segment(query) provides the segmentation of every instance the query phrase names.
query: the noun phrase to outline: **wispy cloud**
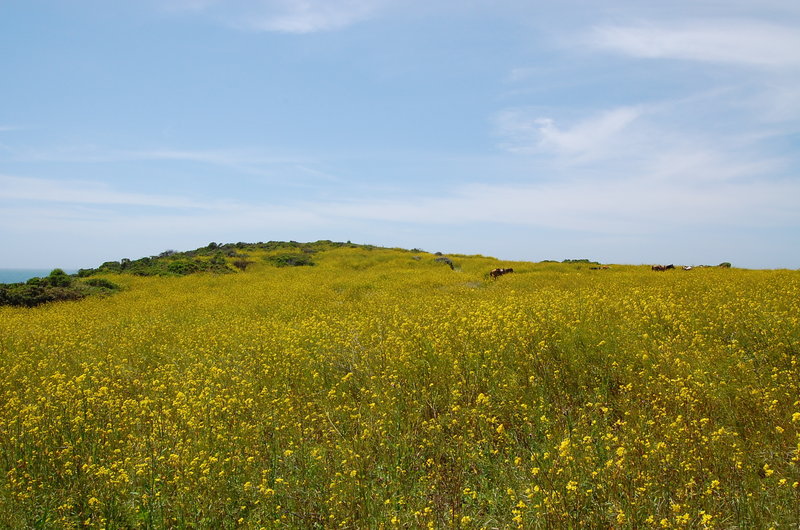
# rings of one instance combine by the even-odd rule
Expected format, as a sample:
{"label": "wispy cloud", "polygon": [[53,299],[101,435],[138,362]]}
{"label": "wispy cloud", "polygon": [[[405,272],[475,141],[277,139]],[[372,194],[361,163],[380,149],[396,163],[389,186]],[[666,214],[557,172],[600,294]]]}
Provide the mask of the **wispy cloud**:
{"label": "wispy cloud", "polygon": [[595,159],[608,157],[626,145],[629,149],[632,136],[629,127],[646,112],[642,105],[609,109],[589,116],[567,126],[560,125],[555,119],[542,115],[539,109],[507,109],[498,113],[494,118],[495,131],[503,140],[500,146],[511,152],[521,154],[551,154],[584,162]]}
{"label": "wispy cloud", "polygon": [[[212,205],[200,203],[183,197],[143,193],[136,193],[116,191],[107,186],[92,182],[58,180],[0,175],[0,200],[21,201],[32,201],[36,203],[65,203],[81,205],[120,205],[185,209],[208,208]],[[212,207],[219,208],[221,204]]]}
{"label": "wispy cloud", "polygon": [[595,28],[585,41],[592,47],[641,58],[676,59],[693,61],[726,63],[758,67],[795,69],[800,67],[800,31],[795,27],[749,20],[709,20],[688,22],[670,25],[659,25],[654,23],[630,25],[602,25]]}
{"label": "wispy cloud", "polygon": [[[598,181],[575,180],[525,185],[466,185],[444,193],[392,199],[380,197],[334,201],[228,202],[208,203],[191,198],[122,192],[114,189],[101,189],[78,182],[60,182],[55,190],[43,190],[54,182],[14,182],[4,176],[0,185],[15,191],[0,195],[0,238],[6,241],[37,239],[51,252],[65,241],[91,246],[73,266],[95,266],[106,259],[146,255],[170,248],[193,248],[212,240],[243,240],[325,238],[350,238],[362,240],[369,233],[405,234],[410,246],[445,244],[462,252],[495,250],[520,253],[518,240],[515,244],[486,242],[479,249],[468,235],[478,229],[502,235],[507,230],[534,235],[544,228],[572,234],[563,243],[554,241],[538,249],[541,259],[563,252],[592,253],[595,258],[636,260],[681,259],[691,263],[749,255],[747,250],[730,252],[741,246],[741,238],[705,242],[716,250],[697,252],[687,250],[703,244],[695,234],[701,226],[703,230],[784,229],[788,226],[800,226],[795,197],[800,196],[800,182],[788,180],[764,182],[727,182],[711,186],[703,182],[690,183],[669,179],[651,183],[639,178]],[[624,255],[619,248],[596,243],[615,239],[637,244]],[[43,264],[53,259],[48,253],[39,258]]]}
{"label": "wispy cloud", "polygon": [[103,148],[95,145],[79,145],[54,148],[38,148],[4,147],[5,154],[2,158],[14,162],[53,162],[83,164],[93,164],[127,162],[186,162],[219,167],[232,170],[237,174],[252,175],[274,179],[286,179],[288,175],[295,177],[299,186],[304,182],[339,182],[339,178],[328,172],[314,168],[316,161],[310,156],[271,155],[251,149],[176,149],[172,148],[128,149]]}
{"label": "wispy cloud", "polygon": [[[574,111],[566,112],[555,109],[529,108],[506,109],[495,116],[495,131],[505,139],[502,147],[528,160],[533,169],[530,186],[463,189],[455,203],[468,206],[469,211],[494,213],[488,218],[501,219],[505,222],[595,232],[618,236],[664,232],[678,233],[696,226],[737,227],[791,226],[800,223],[800,214],[789,197],[800,192],[800,179],[792,170],[792,157],[770,149],[772,136],[786,133],[778,128],[760,129],[749,109],[737,109],[736,115],[749,124],[741,130],[717,123],[715,117],[729,115],[738,92],[711,91],[690,97],[596,111],[575,119]],[[428,203],[429,210],[444,206]],[[560,120],[547,115],[562,114]]]}
{"label": "wispy cloud", "polygon": [[455,225],[467,223],[483,223],[545,227],[593,233],[618,234],[646,234],[705,225],[733,227],[745,226],[770,226],[791,222],[800,223],[800,214],[794,206],[794,196],[800,196],[800,182],[787,180],[767,182],[732,182],[721,185],[708,186],[703,181],[690,184],[666,180],[655,182],[644,179],[622,179],[607,181],[590,181],[580,180],[524,186],[468,186],[445,196],[399,201],[352,202],[315,206],[317,212],[339,217],[378,221],[432,225]]}
{"label": "wispy cloud", "polygon": [[574,153],[585,153],[597,148],[596,146],[612,142],[642,114],[642,109],[638,107],[620,107],[603,112],[596,116],[577,124],[568,130],[562,130],[558,128],[553,120],[545,118],[537,121],[541,138],[541,145],[561,152]]}
{"label": "wispy cloud", "polygon": [[11,151],[9,156],[17,161],[75,162],[79,163],[108,162],[147,160],[170,160],[205,163],[229,166],[300,162],[300,158],[288,156],[275,156],[244,149],[178,149],[167,147],[144,149],[123,149],[107,148],[91,144],[86,145],[71,145],[54,148],[17,148]]}
{"label": "wispy cloud", "polygon": [[[105,225],[131,223],[141,227],[152,227],[169,221],[172,228],[193,225],[229,227],[233,232],[266,223],[300,223],[321,229],[343,221],[388,222],[411,226],[439,226],[481,223],[545,227],[606,234],[640,234],[695,225],[700,223],[721,226],[759,225],[766,226],[779,223],[800,223],[795,197],[800,196],[800,182],[790,179],[722,181],[621,177],[598,180],[580,179],[524,185],[465,185],[437,195],[419,195],[392,200],[378,197],[351,199],[283,202],[279,204],[267,201],[202,200],[181,196],[126,192],[93,183],[17,177],[0,175],[0,203],[6,202],[4,217],[17,208],[22,219],[37,210],[43,218],[58,219],[62,222],[86,222]],[[119,207],[139,207],[135,210],[117,211]]]}
{"label": "wispy cloud", "polygon": [[213,18],[233,27],[248,30],[301,34],[341,29],[372,17],[387,5],[392,0],[244,0],[234,1],[212,0],[171,0],[167,5],[172,11],[184,11],[202,14]]}
{"label": "wispy cloud", "polygon": [[763,105],[763,94],[756,88],[743,89],[735,86],[708,90],[675,99],[589,111],[582,117],[573,109],[513,108],[498,112],[494,117],[494,131],[501,139],[499,147],[536,162],[540,173],[580,177],[580,171],[590,170],[604,178],[619,176],[654,179],[677,178],[686,181],[701,179],[710,181],[738,178],[764,178],[785,174],[791,164],[791,153],[782,153],[776,146],[797,128],[789,113],[784,114],[782,122],[768,117]]}

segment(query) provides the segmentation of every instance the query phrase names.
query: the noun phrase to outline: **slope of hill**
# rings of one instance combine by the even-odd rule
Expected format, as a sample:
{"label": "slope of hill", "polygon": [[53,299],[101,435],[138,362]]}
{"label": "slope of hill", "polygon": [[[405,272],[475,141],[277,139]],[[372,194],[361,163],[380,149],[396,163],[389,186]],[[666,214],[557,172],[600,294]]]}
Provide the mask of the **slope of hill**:
{"label": "slope of hill", "polygon": [[[110,280],[122,287],[115,295],[29,308],[0,307],[0,527],[204,527],[208,528],[521,527],[790,527],[799,521],[800,453],[800,272],[709,269],[657,272],[633,266],[591,271],[590,264],[502,262],[483,256],[439,256],[425,252],[331,244],[323,248],[237,248],[235,256],[222,251],[231,274],[141,275],[113,272],[106,266],[89,278]],[[153,261],[212,260],[220,248],[190,256],[164,256]],[[283,266],[282,255],[311,258],[312,266]],[[489,270],[508,266],[516,272],[492,279]],[[238,258],[250,262],[240,269],[231,264]]]}

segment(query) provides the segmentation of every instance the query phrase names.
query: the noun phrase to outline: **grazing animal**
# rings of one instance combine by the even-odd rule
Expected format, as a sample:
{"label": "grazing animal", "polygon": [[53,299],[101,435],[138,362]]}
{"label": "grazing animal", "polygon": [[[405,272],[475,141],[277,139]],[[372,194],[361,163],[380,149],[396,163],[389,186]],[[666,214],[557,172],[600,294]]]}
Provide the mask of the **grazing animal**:
{"label": "grazing animal", "polygon": [[490,271],[489,275],[494,279],[505,274],[512,273],[514,272],[513,268],[496,268],[491,271]]}
{"label": "grazing animal", "polygon": [[443,256],[442,256],[435,258],[435,260],[433,261],[445,263],[447,265],[452,269],[450,270],[454,270],[454,264],[450,258]]}
{"label": "grazing animal", "polygon": [[693,269],[693,267],[691,266],[684,266],[681,268],[685,271],[688,271]]}
{"label": "grazing animal", "polygon": [[675,269],[674,263],[666,266],[662,265],[654,265],[650,268],[654,271],[665,271],[671,269]]}

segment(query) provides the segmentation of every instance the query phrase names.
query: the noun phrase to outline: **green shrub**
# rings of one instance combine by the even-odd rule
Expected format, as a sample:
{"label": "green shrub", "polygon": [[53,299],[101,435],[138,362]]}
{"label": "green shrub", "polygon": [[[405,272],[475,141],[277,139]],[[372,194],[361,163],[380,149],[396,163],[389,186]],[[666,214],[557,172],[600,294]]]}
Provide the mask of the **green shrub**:
{"label": "green shrub", "polygon": [[83,290],[73,287],[55,287],[49,286],[42,282],[41,284],[15,284],[0,286],[0,305],[6,305],[32,307],[45,303],[54,301],[77,300],[82,298],[87,295]]}
{"label": "green shrub", "polygon": [[68,275],[60,268],[55,268],[57,269],[52,270],[50,274],[46,280],[49,285],[53,287],[69,287],[72,283],[72,278]]}
{"label": "green shrub", "polygon": [[195,262],[186,260],[181,260],[170,263],[167,267],[167,271],[172,274],[183,275],[187,275],[197,271],[199,268]]}
{"label": "green shrub", "polygon": [[439,262],[444,263],[450,267],[452,269],[454,269],[454,264],[450,258],[443,256],[439,256],[434,259],[435,262]]}
{"label": "green shrub", "polygon": [[563,263],[568,264],[599,264],[599,262],[594,261],[587,259],[584,258],[580,259],[565,259],[561,262]]}
{"label": "green shrub", "polygon": [[99,271],[108,272],[115,272],[117,273],[122,271],[122,264],[118,261],[107,261],[100,265],[98,268]]}
{"label": "green shrub", "polygon": [[253,262],[249,260],[243,259],[237,259],[232,262],[232,263],[235,267],[242,271],[245,271],[248,266]]}
{"label": "green shrub", "polygon": [[116,284],[106,279],[102,278],[93,278],[83,281],[84,285],[85,284],[92,287],[101,288],[111,290],[118,290],[120,287]]}
{"label": "green shrub", "polygon": [[302,253],[285,253],[266,257],[265,259],[277,267],[298,266],[313,266],[314,263],[310,255]]}

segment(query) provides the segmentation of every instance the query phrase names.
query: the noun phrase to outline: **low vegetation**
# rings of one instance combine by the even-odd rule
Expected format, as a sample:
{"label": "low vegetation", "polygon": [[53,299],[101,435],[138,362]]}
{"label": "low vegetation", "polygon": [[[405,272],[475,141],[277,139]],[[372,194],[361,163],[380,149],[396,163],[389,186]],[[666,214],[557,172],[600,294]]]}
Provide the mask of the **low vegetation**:
{"label": "low vegetation", "polygon": [[246,270],[252,262],[249,258],[252,253],[260,254],[265,259],[277,267],[313,265],[312,255],[318,252],[342,247],[372,250],[380,247],[323,240],[309,243],[275,241],[254,243],[240,243],[218,244],[213,242],[205,247],[183,252],[168,250],[158,255],[134,260],[126,259],[106,262],[95,269],[81,269],[77,275],[83,277],[106,273],[129,274],[140,276],[183,276],[199,272],[228,273]]}
{"label": "low vegetation", "polygon": [[[89,528],[381,528],[796,528],[800,518],[800,272],[712,268],[655,273],[648,267],[616,266],[599,275],[586,263],[501,262],[482,256],[459,256],[456,271],[436,261],[434,254],[326,243],[310,253],[297,246],[214,247],[174,261],[247,254],[252,263],[239,273],[143,276],[105,272],[92,275],[123,287],[116,295],[35,308],[0,307],[0,527]],[[276,267],[264,257],[289,253],[313,256],[314,266]],[[488,270],[510,267],[516,272],[491,280]]]}
{"label": "low vegetation", "polygon": [[47,278],[33,278],[24,283],[0,284],[0,306],[4,305],[32,307],[48,302],[78,300],[93,294],[108,294],[119,289],[117,285],[108,280],[97,278],[82,281],[78,281],[60,269],[54,269]]}
{"label": "low vegetation", "polygon": [[282,254],[269,255],[265,257],[266,260],[277,267],[298,266],[310,266],[315,264],[309,254],[299,253],[280,253]]}
{"label": "low vegetation", "polygon": [[103,278],[84,279],[98,275],[173,276],[183,276],[203,272],[222,274],[244,271],[253,263],[247,252],[259,252],[266,261],[278,267],[314,265],[311,255],[320,251],[344,247],[371,250],[379,248],[371,245],[359,245],[323,240],[311,243],[285,242],[218,244],[213,242],[206,246],[192,251],[180,252],[173,250],[167,250],[158,255],[132,260],[127,258],[106,262],[94,269],[80,269],[76,275],[68,275],[61,269],[56,269],[46,278],[33,278],[24,283],[0,284],[0,306],[5,305],[33,307],[48,302],[79,300],[92,294],[106,294],[119,288],[112,282]]}

